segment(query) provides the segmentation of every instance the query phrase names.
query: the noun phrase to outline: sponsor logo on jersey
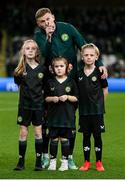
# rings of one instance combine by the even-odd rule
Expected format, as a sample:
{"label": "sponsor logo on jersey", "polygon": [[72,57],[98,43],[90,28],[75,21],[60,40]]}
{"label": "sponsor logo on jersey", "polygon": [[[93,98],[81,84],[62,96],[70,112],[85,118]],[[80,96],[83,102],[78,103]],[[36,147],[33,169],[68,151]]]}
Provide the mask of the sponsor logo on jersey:
{"label": "sponsor logo on jersey", "polygon": [[71,91],[71,89],[68,85],[65,89],[65,90],[67,93]]}
{"label": "sponsor logo on jersey", "polygon": [[53,91],[55,90],[55,87],[51,87],[50,90]]}
{"label": "sponsor logo on jersey", "polygon": [[97,79],[97,77],[95,76],[94,77],[93,75],[92,80],[94,83]]}
{"label": "sponsor logo on jersey", "polygon": [[79,79],[80,82],[83,78],[84,77],[82,77],[77,78]]}
{"label": "sponsor logo on jersey", "polygon": [[43,78],[44,74],[42,73],[38,73],[38,78],[41,79]]}
{"label": "sponsor logo on jersey", "polygon": [[63,41],[67,41],[69,39],[69,35],[65,33],[61,35],[61,38]]}

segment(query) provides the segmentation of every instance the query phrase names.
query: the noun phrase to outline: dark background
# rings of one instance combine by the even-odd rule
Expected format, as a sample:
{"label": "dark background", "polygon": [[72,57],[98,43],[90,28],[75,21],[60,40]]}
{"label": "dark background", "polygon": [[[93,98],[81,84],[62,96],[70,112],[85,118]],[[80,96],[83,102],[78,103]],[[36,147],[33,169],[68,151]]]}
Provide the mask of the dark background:
{"label": "dark background", "polygon": [[[8,1],[4,0],[3,4],[0,7],[0,44],[2,41],[2,39],[5,39],[6,45],[5,63],[7,71],[7,75],[11,77],[13,70],[17,64],[18,58],[18,52],[22,44],[23,40],[28,37],[33,37],[33,33],[36,26],[35,17],[35,13],[39,8],[44,7],[49,7],[55,15],[57,21],[63,21],[68,22],[72,24],[82,33],[85,38],[87,42],[92,42],[96,44],[99,48],[104,58],[104,64],[108,67],[109,71],[109,75],[113,77],[125,77],[125,49],[124,45],[125,39],[125,1],[123,0],[77,0],[24,0],[12,0]],[[6,38],[2,36],[6,33]]]}

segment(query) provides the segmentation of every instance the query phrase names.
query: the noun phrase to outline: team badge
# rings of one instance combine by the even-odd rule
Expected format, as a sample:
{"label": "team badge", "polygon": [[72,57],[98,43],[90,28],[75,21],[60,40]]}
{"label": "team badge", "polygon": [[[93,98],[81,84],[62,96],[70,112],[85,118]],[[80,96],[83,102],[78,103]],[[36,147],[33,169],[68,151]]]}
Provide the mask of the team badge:
{"label": "team badge", "polygon": [[20,115],[17,120],[19,123],[22,122],[22,117]]}
{"label": "team badge", "polygon": [[65,89],[65,90],[67,93],[71,91],[71,89],[68,85]]}
{"label": "team badge", "polygon": [[38,78],[41,79],[43,78],[44,74],[42,73],[38,73]]}
{"label": "team badge", "polygon": [[65,33],[61,35],[61,39],[64,41],[67,41],[69,38],[68,34]]}
{"label": "team badge", "polygon": [[96,75],[95,77],[94,75],[92,78],[92,82],[93,80],[95,82],[97,79]]}

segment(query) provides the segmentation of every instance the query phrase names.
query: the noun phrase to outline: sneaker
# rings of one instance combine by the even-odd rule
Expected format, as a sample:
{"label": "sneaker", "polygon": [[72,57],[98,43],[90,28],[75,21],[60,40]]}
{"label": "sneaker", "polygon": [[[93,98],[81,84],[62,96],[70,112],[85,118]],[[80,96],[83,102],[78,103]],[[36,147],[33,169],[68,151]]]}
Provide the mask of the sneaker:
{"label": "sneaker", "polygon": [[105,171],[105,170],[101,161],[97,161],[96,164],[96,170],[99,171]]}
{"label": "sneaker", "polygon": [[49,170],[56,170],[56,158],[54,159],[50,159],[50,163],[48,169]]}
{"label": "sneaker", "polygon": [[25,169],[24,164],[24,159],[21,158],[20,157],[16,167],[15,166],[14,170],[21,171]]}
{"label": "sneaker", "polygon": [[83,166],[81,166],[79,170],[84,171],[86,171],[90,169],[90,162],[86,160],[83,164]]}
{"label": "sneaker", "polygon": [[74,160],[72,159],[74,158],[68,158],[68,168],[72,170],[77,170],[78,168],[75,164]]}
{"label": "sneaker", "polygon": [[47,168],[49,165],[49,158],[48,154],[43,154],[42,161],[42,168]]}
{"label": "sneaker", "polygon": [[68,160],[64,159],[61,160],[61,165],[59,169],[57,170],[62,171],[68,170]]}
{"label": "sneaker", "polygon": [[37,171],[42,171],[41,158],[42,157],[36,157],[36,161],[34,170]]}

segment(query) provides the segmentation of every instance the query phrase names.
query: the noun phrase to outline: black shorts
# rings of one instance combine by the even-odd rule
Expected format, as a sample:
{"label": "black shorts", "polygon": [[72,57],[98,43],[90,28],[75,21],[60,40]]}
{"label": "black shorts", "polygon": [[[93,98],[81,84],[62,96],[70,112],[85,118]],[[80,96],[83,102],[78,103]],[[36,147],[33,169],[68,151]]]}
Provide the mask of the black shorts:
{"label": "black shorts", "polygon": [[99,115],[92,115],[84,116],[80,116],[79,121],[79,130],[78,130],[79,132],[88,133],[92,133],[96,135],[96,134],[100,133],[105,132],[105,128],[103,114]]}
{"label": "black shorts", "polygon": [[22,109],[20,107],[18,111],[17,124],[26,126],[26,127],[30,125],[32,121],[32,123],[35,127],[36,126],[42,125],[44,122],[43,113],[44,112],[40,110],[36,110]]}
{"label": "black shorts", "polygon": [[62,138],[67,138],[68,139],[73,137],[75,132],[75,129],[62,127],[51,127],[53,128],[49,128],[49,137],[51,138],[55,138],[53,139],[61,137]]}

